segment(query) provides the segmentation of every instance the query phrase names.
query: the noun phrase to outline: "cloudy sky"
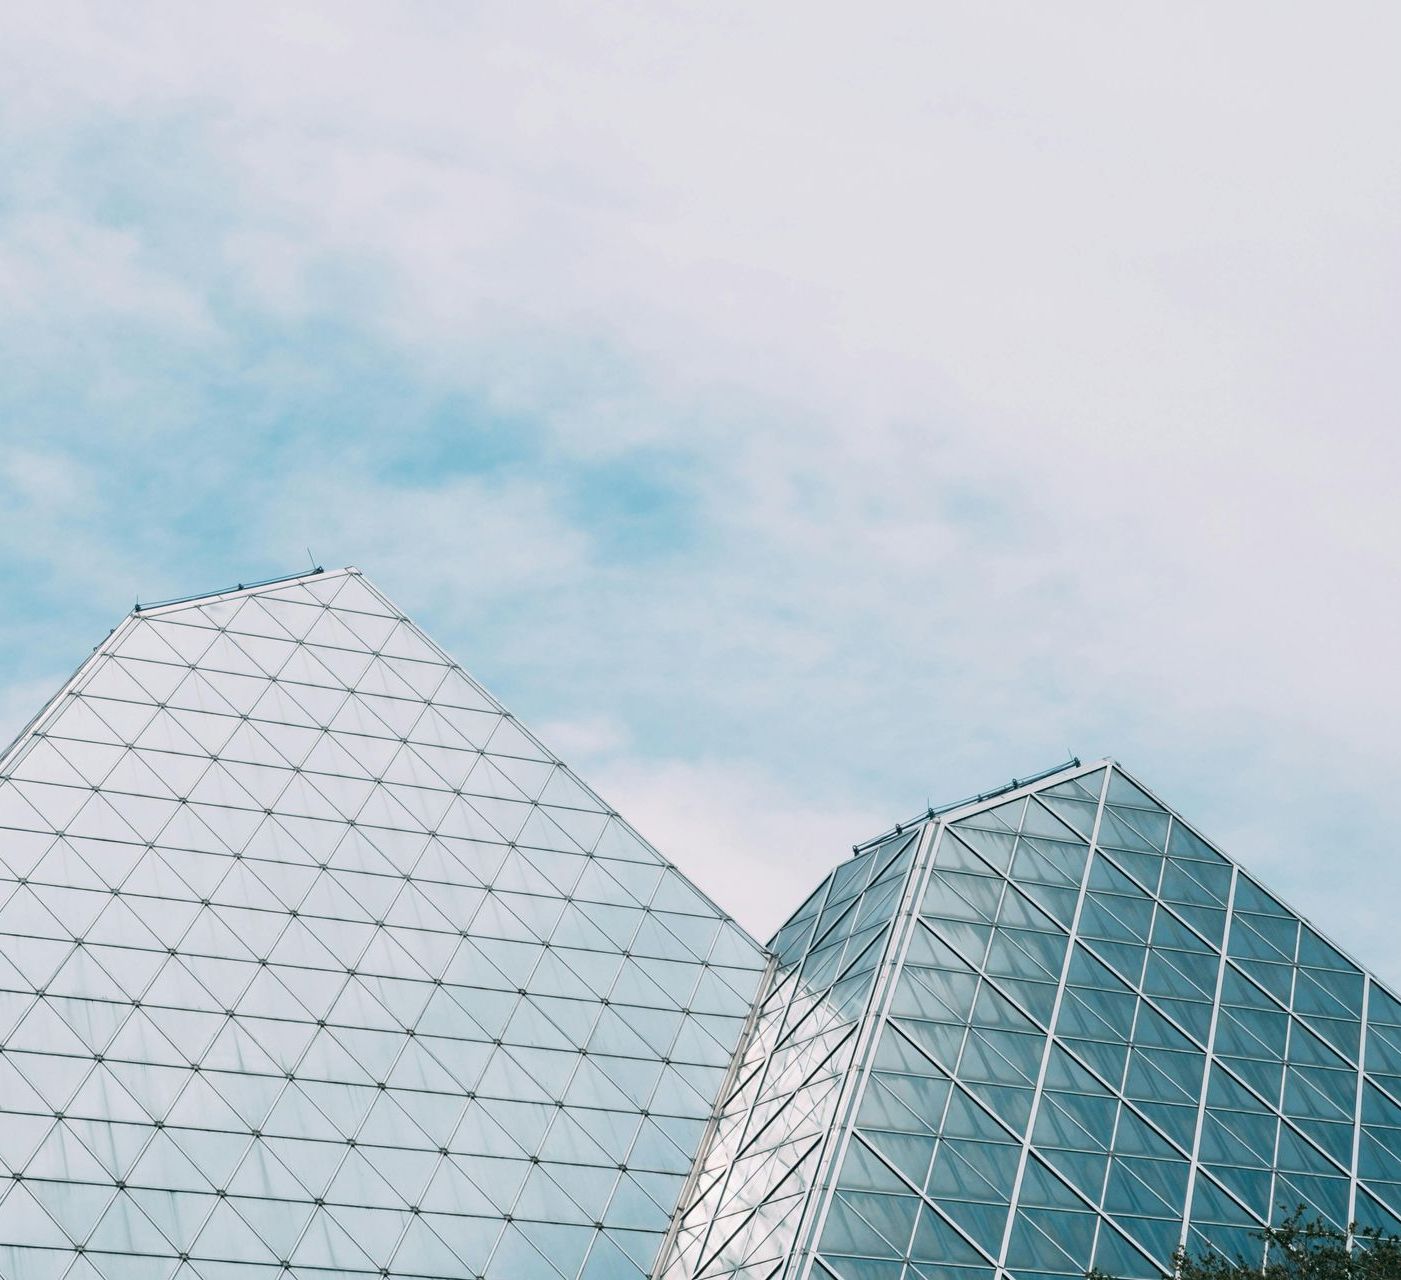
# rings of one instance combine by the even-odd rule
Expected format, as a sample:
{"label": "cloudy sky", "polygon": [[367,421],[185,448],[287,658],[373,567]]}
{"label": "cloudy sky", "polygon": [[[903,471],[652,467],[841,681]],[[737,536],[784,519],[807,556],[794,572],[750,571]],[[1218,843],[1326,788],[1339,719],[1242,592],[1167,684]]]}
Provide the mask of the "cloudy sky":
{"label": "cloudy sky", "polygon": [[1114,755],[1392,982],[1401,982],[1397,837],[1401,289],[1401,10],[1364,4],[533,4],[78,5],[10,6],[0,47],[0,709],[15,728],[132,604],[323,564],[357,564],[704,887],[764,934],[849,845],[916,811],[1077,755]]}

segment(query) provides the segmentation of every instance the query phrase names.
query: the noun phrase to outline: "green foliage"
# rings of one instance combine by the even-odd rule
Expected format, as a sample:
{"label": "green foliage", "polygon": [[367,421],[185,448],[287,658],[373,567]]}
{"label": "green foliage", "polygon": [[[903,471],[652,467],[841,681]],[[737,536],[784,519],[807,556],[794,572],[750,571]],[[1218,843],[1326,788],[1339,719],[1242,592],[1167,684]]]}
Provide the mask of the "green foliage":
{"label": "green foliage", "polygon": [[[1262,1245],[1258,1257],[1229,1259],[1217,1254],[1191,1255],[1180,1249],[1174,1259],[1175,1280],[1366,1280],[1401,1280],[1401,1236],[1387,1235],[1372,1227],[1344,1232],[1316,1219],[1306,1219],[1303,1205],[1277,1225],[1257,1233]],[[1115,1280],[1102,1272],[1090,1271],[1086,1280]]]}

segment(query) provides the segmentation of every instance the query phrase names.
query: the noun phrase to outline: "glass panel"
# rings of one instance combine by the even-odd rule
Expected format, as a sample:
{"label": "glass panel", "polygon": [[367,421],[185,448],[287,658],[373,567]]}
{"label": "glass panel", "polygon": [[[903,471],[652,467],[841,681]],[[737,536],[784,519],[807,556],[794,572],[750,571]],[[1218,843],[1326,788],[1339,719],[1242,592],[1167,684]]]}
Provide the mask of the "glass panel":
{"label": "glass panel", "polygon": [[509,1276],[554,1268],[572,1275],[609,1249],[631,1273],[650,1269],[723,1081],[767,958],[353,570],[140,611],[121,623],[13,754],[0,802],[11,834],[0,857],[34,881],[4,896],[5,920],[5,971],[22,1000],[5,1020],[0,1068],[0,1160],[29,1177],[4,1199],[4,1240],[68,1251],[33,1260],[36,1276],[79,1244],[105,1259],[92,1275],[171,1270],[185,1253],[209,1276],[282,1268]]}
{"label": "glass panel", "polygon": [[[1080,1276],[1093,1261],[1120,1277],[1158,1275],[1188,1219],[1188,1240],[1232,1250],[1284,1202],[1330,1219],[1401,1225],[1401,1004],[1118,769],[1100,769],[915,824],[844,858],[761,951],[356,573],[342,571],[143,611],[122,624],[6,759],[0,795],[0,1161],[15,1174],[0,1209],[11,1271],[113,1274],[183,1265],[213,1277],[292,1267],[301,1274],[546,1275],[582,1280],[649,1275],[674,1224],[663,1280],[771,1276],[792,1265],[842,1280],[978,1280]],[[1193,1151],[1201,1161],[1189,1207],[1186,1171]]]}

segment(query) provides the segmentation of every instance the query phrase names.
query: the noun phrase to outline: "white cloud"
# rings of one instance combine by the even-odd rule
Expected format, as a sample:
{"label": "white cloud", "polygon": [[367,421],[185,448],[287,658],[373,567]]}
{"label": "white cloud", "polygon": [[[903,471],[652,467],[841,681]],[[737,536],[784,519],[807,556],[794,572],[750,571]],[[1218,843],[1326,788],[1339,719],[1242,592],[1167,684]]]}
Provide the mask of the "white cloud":
{"label": "white cloud", "polygon": [[[1245,804],[1267,816],[1236,823],[1242,854],[1301,886],[1325,863],[1394,896],[1401,873],[1377,862],[1391,780],[1401,695],[1387,676],[1398,630],[1394,356],[1401,277],[1394,8],[955,6],[609,6],[464,10],[348,4],[103,10],[76,3],[14,21],[0,59],[22,208],[0,220],[0,275],[33,311],[61,293],[79,335],[99,310],[182,334],[218,328],[221,307],[293,323],[349,325],[408,360],[424,381],[549,428],[542,466],[488,478],[382,476],[347,447],[250,495],[247,553],[346,549],[475,666],[479,656],[592,730],[575,747],[618,775],[610,796],[676,858],[803,888],[807,862],[771,851],[827,842],[813,869],[926,796],[964,792],[1072,749],[1120,751],[1168,794],[1224,817]],[[630,458],[650,446],[680,455],[700,535],[657,567],[609,553],[566,499],[568,468]],[[100,124],[133,134],[164,120],[188,126],[147,176],[148,199],[200,246],[171,253],[158,227],[100,206],[67,144]],[[1398,964],[1383,926],[1364,923],[1373,961]],[[196,162],[211,184],[193,193],[161,176]],[[1330,844],[1342,802],[1353,805],[1349,840]],[[609,715],[646,746],[607,742]],[[1351,926],[1343,902],[1324,926]]]}
{"label": "white cloud", "polygon": [[101,476],[91,466],[67,453],[23,442],[28,433],[21,431],[0,450],[0,553],[11,570],[24,563],[37,567],[48,588],[78,593],[90,591],[100,583],[123,577],[129,566],[128,547],[119,544],[102,525],[106,515]]}
{"label": "white cloud", "polygon": [[582,721],[551,720],[539,725],[535,732],[549,747],[552,752],[567,764],[577,758],[597,759],[622,750],[629,744],[630,739],[625,728],[615,720],[604,716],[598,716]]}
{"label": "white cloud", "polygon": [[[387,482],[362,478],[339,459],[327,459],[321,468],[288,476],[264,511],[257,537],[270,557],[280,548],[314,543],[317,556],[329,549],[362,548],[373,557],[373,577],[396,595],[434,601],[435,617],[470,630],[482,612],[496,607],[511,594],[553,589],[583,573],[586,550],[584,537],[555,511],[548,486],[528,480],[500,485],[474,477],[457,477],[435,484]],[[447,583],[457,589],[444,596]]]}
{"label": "white cloud", "polygon": [[73,215],[35,212],[6,221],[0,227],[0,296],[7,298],[6,324],[62,326],[70,343],[78,335],[75,326],[92,321],[138,323],[180,333],[188,340],[213,334],[213,323],[202,297],[191,287],[143,260],[140,237],[131,231],[107,228]]}
{"label": "white cloud", "polygon": [[586,774],[607,799],[707,893],[756,937],[767,939],[844,854],[833,833],[849,833],[852,842],[873,836],[890,827],[890,821],[868,810],[835,806],[824,797],[793,789],[772,776],[722,760],[657,759],[622,756],[598,759]]}

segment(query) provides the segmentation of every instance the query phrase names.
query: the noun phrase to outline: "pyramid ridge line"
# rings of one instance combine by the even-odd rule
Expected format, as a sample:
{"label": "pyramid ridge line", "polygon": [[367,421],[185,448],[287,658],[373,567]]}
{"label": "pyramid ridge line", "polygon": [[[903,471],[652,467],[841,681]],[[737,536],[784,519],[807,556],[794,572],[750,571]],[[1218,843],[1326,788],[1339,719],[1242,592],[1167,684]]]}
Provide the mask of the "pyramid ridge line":
{"label": "pyramid ridge line", "polygon": [[1379,987],[1391,998],[1401,1004],[1401,984],[1393,984],[1378,975],[1374,966],[1363,962],[1346,946],[1339,942],[1334,935],[1278,892],[1259,874],[1254,871],[1235,854],[1226,850],[1221,843],[1209,837],[1193,822],[1182,815],[1177,806],[1168,803],[1154,790],[1116,760],[1110,759],[1108,763],[1153,800],[1178,823],[1185,827],[1223,858],[1238,876],[1243,876],[1345,959],[1361,974],[1366,982]]}
{"label": "pyramid ridge line", "polygon": [[1177,823],[1185,827],[1212,849],[1239,875],[1243,876],[1336,951],[1370,982],[1401,1003],[1401,988],[1378,976],[1374,966],[1364,963],[1325,928],[1279,893],[1259,874],[1182,814],[1178,806],[1168,801],[1113,755],[1106,755],[1093,760],[1081,761],[1078,757],[1040,773],[1012,781],[1000,788],[948,804],[931,806],[926,812],[875,837],[851,847],[854,857],[897,835],[914,831],[931,822],[951,822],[967,816],[995,803],[1003,803],[1022,794],[1029,794],[1062,774],[1069,778],[1108,768],[1116,771],[1151,799]]}
{"label": "pyramid ridge line", "polygon": [[234,599],[308,582],[354,576],[360,578],[364,585],[441,657],[444,663],[461,674],[505,717],[549,759],[598,802],[603,811],[656,854],[662,865],[679,876],[687,886],[759,951],[768,955],[765,945],[697,883],[683,868],[649,841],[612,803],[606,800],[483,685],[407,613],[370,580],[358,566],[348,565],[337,569],[317,568],[293,574],[237,585],[223,590],[138,606],[122,618],[76,667],[56,692],[0,751],[0,773],[7,773],[17,754],[64,703],[95,663],[111,653],[130,628],[141,625],[144,620],[184,610],[211,601]]}
{"label": "pyramid ridge line", "polygon": [[517,716],[508,709],[408,614],[367,578],[359,568],[349,566],[340,572],[361,576],[366,586],[411,626],[434,649],[451,665],[457,669],[509,718],[513,724],[571,778],[598,801],[611,816],[657,855],[667,868],[679,875],[694,892],[761,952],[768,956],[768,948],[705,890],[686,872],[636,828],[631,821],[598,793],[589,782],[574,771]]}

